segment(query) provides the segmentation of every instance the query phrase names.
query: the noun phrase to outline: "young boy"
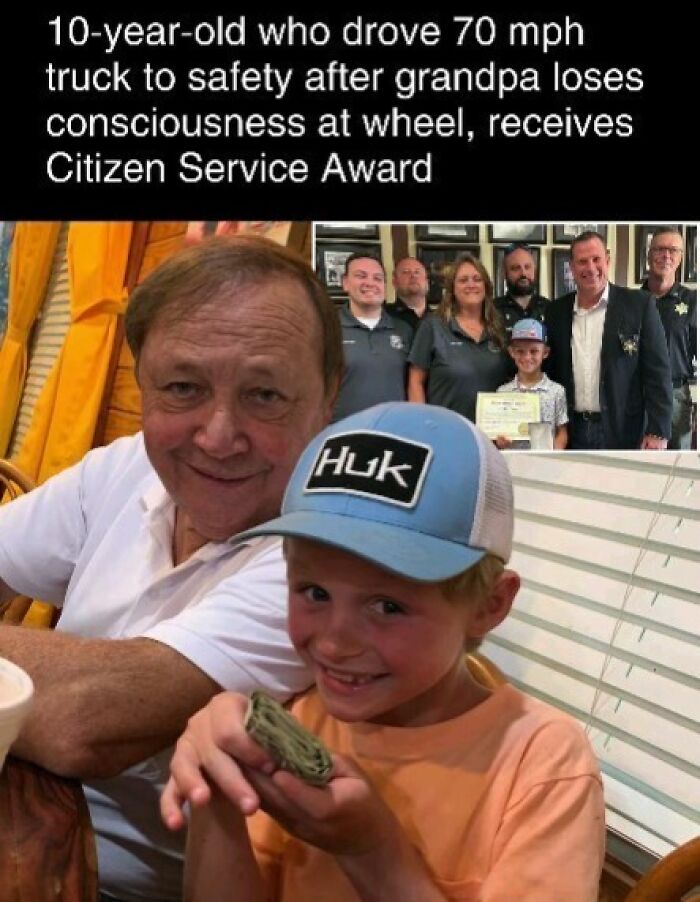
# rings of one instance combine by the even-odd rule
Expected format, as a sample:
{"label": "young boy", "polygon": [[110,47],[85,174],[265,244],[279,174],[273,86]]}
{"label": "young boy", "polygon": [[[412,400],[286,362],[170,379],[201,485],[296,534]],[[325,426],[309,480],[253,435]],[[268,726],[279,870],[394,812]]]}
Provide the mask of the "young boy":
{"label": "young boy", "polygon": [[289,590],[289,632],[295,646],[312,671],[316,686],[291,704],[291,712],[333,751],[333,773],[324,789],[308,785],[275,765],[242,728],[247,699],[224,692],[194,717],[178,743],[160,807],[165,823],[174,830],[183,825],[182,805],[192,803],[184,897],[209,902],[223,900],[432,902],[436,900],[532,900],[550,902],[596,900],[603,853],[604,811],[599,771],[586,738],[572,719],[506,685],[492,691],[473,681],[463,656],[508,614],[520,581],[505,565],[511,553],[513,525],[512,487],[505,459],[473,424],[450,410],[421,404],[389,403],[366,410],[331,426],[307,447],[291,478],[279,518],[241,535],[240,540],[271,534],[285,536]]}
{"label": "young boy", "polygon": [[[534,319],[522,319],[513,326],[509,342],[509,352],[519,371],[513,380],[499,387],[498,392],[534,392],[539,395],[540,405],[540,421],[551,424],[553,429],[553,444],[555,449],[565,449],[568,441],[567,423],[568,419],[565,389],[561,385],[550,380],[547,375],[542,373],[542,364],[550,352],[546,342],[545,325]],[[497,447],[504,449],[514,445],[506,438],[500,435],[496,440]]]}

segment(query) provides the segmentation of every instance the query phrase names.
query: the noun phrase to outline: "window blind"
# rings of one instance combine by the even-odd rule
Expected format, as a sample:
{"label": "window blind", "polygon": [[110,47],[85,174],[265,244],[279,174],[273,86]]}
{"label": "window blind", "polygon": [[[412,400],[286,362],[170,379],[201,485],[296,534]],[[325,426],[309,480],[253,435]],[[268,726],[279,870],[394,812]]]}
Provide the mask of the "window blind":
{"label": "window blind", "polygon": [[58,356],[70,325],[70,306],[67,249],[69,222],[63,222],[59,232],[51,272],[47,286],[45,299],[34,327],[28,350],[28,370],[9,451],[10,458],[19,451],[31,422],[36,403],[48,376]]}
{"label": "window blind", "polygon": [[700,460],[694,453],[528,454],[507,454],[514,481],[516,520],[512,565],[522,576],[522,587],[510,616],[484,643],[483,650],[521,690],[571,713],[584,727],[599,759],[605,787],[608,827],[659,857],[700,832],[700,659],[698,637],[700,622]]}

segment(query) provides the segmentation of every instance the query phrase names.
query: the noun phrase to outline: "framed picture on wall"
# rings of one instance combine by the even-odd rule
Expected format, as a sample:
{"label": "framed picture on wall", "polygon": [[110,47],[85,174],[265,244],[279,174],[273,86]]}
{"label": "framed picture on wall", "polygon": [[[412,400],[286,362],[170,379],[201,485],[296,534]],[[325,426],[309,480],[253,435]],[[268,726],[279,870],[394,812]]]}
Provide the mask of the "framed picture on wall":
{"label": "framed picture on wall", "polygon": [[433,305],[438,304],[442,299],[446,273],[460,254],[467,252],[478,258],[480,251],[479,245],[457,244],[443,246],[431,245],[417,245],[417,256],[424,264],[428,272],[429,282],[428,303]]}
{"label": "framed picture on wall", "polygon": [[647,275],[648,271],[647,260],[649,247],[652,239],[653,232],[661,225],[668,226],[669,228],[681,232],[681,224],[655,224],[635,225],[635,278],[637,283],[643,282]]}
{"label": "framed picture on wall", "polygon": [[685,243],[685,258],[683,278],[686,282],[697,282],[697,226],[686,226]]}
{"label": "framed picture on wall", "polygon": [[479,228],[478,224],[469,224],[450,223],[446,224],[424,224],[415,226],[415,236],[417,241],[436,241],[443,242],[447,241],[468,242],[478,243],[479,239]]}
{"label": "framed picture on wall", "polygon": [[316,242],[316,271],[318,276],[325,285],[329,293],[336,296],[343,294],[342,282],[347,258],[354,253],[365,254],[370,257],[381,259],[381,249],[379,244],[324,242]]}
{"label": "framed picture on wall", "polygon": [[553,248],[551,260],[551,281],[552,291],[551,298],[555,299],[563,295],[576,290],[576,285],[573,278],[570,267],[569,253],[568,249]]}
{"label": "framed picture on wall", "polygon": [[489,225],[488,230],[489,241],[492,243],[502,243],[506,244],[511,242],[518,241],[537,244],[542,244],[546,243],[546,225],[542,224],[516,223],[506,223],[497,223]]}
{"label": "framed picture on wall", "polygon": [[379,237],[379,226],[375,223],[349,222],[336,222],[326,223],[316,222],[314,228],[316,237],[335,238],[365,238],[371,240],[377,240]]}
{"label": "framed picture on wall", "polygon": [[553,244],[570,244],[574,238],[586,231],[594,231],[601,235],[607,246],[607,224],[588,223],[576,224],[565,223],[563,224],[553,224]]}
{"label": "framed picture on wall", "polygon": [[[506,246],[502,246],[494,245],[492,262],[493,266],[493,270],[494,296],[500,296],[506,294],[506,287],[505,278],[503,272],[503,262]],[[536,286],[535,291],[539,293],[540,289],[540,247],[533,247],[532,252],[534,257],[536,270]]]}

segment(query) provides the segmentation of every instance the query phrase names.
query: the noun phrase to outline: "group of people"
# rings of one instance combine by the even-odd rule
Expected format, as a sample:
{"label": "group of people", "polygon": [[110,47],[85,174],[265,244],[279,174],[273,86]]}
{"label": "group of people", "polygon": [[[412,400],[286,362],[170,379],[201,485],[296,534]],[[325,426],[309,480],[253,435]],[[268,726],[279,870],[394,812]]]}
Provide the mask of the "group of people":
{"label": "group of people", "polygon": [[[569,263],[577,291],[551,301],[536,292],[535,258],[527,244],[516,242],[506,248],[503,261],[506,295],[494,297],[492,278],[478,258],[460,254],[447,274],[443,298],[437,310],[427,308],[428,278],[424,265],[413,257],[398,261],[392,276],[397,298],[395,305],[385,305],[385,274],[380,260],[355,253],[347,259],[343,287],[349,299],[340,312],[345,369],[334,417],[339,418],[381,401],[406,400],[444,406],[475,421],[479,392],[524,391],[539,394],[541,420],[551,423],[555,448],[590,449],[691,448],[691,405],[690,386],[695,377],[697,337],[696,292],[681,285],[676,277],[682,256],[682,236],[672,227],[661,227],[653,233],[648,255],[649,276],[639,291],[617,286],[609,282],[610,255],[600,234],[586,230],[571,242]],[[498,447],[508,447],[508,440],[497,439]]]}
{"label": "group of people", "polygon": [[[574,720],[506,685],[492,691],[473,679],[463,657],[508,614],[520,581],[508,566],[513,534],[512,486],[504,457],[467,418],[434,404],[381,403],[329,425],[343,374],[341,321],[314,273],[292,253],[261,238],[210,238],[168,259],[131,294],[125,325],[143,398],[143,432],[89,452],[81,462],[0,509],[0,603],[17,592],[55,602],[63,611],[53,632],[0,625],[0,654],[27,670],[35,684],[35,705],[11,752],[60,774],[82,779],[97,840],[101,900],[168,902],[179,900],[367,900],[526,899],[595,901],[605,843],[601,778],[588,741]],[[326,787],[310,786],[280,768],[244,730],[245,697],[258,687],[283,700],[296,695],[291,711],[332,751],[333,769]],[[382,293],[369,268],[360,296],[371,299]],[[471,304],[476,267],[455,291]],[[192,808],[184,872],[183,806]]]}

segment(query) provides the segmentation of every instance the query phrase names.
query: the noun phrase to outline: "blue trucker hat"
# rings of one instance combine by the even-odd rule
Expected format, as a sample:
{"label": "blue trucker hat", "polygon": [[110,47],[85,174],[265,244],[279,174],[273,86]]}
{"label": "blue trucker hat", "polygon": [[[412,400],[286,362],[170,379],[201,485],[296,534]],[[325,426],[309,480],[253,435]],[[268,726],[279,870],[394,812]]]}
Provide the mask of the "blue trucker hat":
{"label": "blue trucker hat", "polygon": [[510,336],[510,342],[518,339],[539,341],[545,343],[547,342],[546,333],[546,329],[543,323],[537,320],[529,318],[524,318],[514,324]]}
{"label": "blue trucker hat", "polygon": [[326,544],[357,555],[381,567],[413,580],[435,582],[460,574],[490,552],[507,562],[511,554],[513,527],[512,483],[505,459],[485,435],[463,416],[441,407],[404,402],[391,402],[372,407],[329,426],[307,446],[292,475],[283,500],[281,516],[237,535],[236,541],[264,535],[299,537]]}

